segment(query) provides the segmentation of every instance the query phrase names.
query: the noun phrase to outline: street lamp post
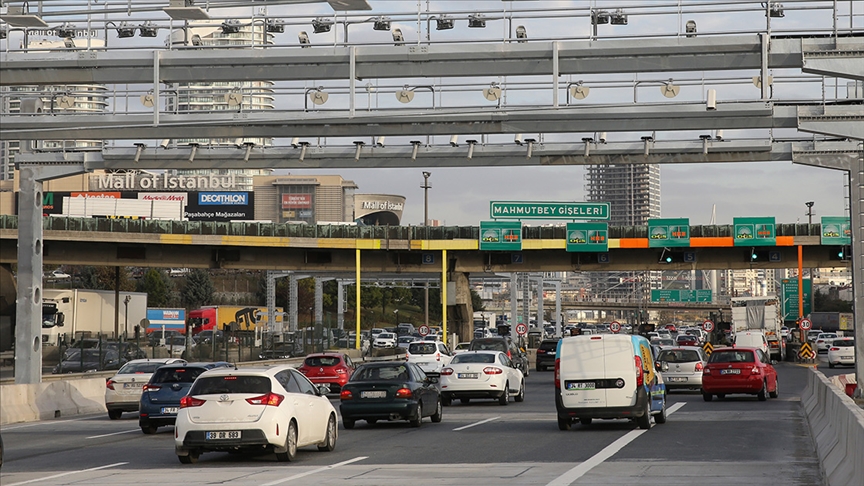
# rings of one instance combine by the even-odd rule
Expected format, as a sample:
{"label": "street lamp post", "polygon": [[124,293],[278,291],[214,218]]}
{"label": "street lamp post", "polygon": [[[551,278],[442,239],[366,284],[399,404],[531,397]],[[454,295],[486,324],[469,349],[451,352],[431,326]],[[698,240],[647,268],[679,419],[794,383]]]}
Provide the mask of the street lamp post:
{"label": "street lamp post", "polygon": [[[804,203],[807,207],[807,213],[805,213],[808,217],[808,235],[810,230],[809,229],[812,225],[812,218],[813,214],[812,209],[815,203],[814,201],[809,201]],[[813,282],[813,268],[808,268],[808,274],[811,280],[811,289]]]}
{"label": "street lamp post", "polygon": [[[432,173],[425,170],[422,174],[424,178],[424,185],[420,187],[424,189],[424,226],[428,232],[429,221],[428,212],[428,191],[429,187],[428,180]],[[429,323],[429,284],[427,279],[424,288],[424,323],[428,329]]]}
{"label": "street lamp post", "polygon": [[128,340],[128,305],[131,300],[131,295],[126,295],[123,302],[124,304],[124,313],[125,311],[124,320],[124,340]]}

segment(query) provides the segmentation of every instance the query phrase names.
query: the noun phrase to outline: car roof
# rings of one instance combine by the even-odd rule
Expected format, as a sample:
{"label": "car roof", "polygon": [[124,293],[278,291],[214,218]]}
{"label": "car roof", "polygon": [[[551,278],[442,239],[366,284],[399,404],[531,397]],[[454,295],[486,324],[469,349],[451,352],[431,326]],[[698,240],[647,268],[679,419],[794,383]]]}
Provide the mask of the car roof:
{"label": "car roof", "polygon": [[201,367],[210,369],[214,368],[225,367],[233,367],[232,363],[221,361],[219,362],[202,362],[180,363],[171,363],[164,366],[160,368],[174,368],[197,367]]}
{"label": "car roof", "polygon": [[134,359],[126,362],[126,364],[149,363],[155,363],[178,364],[182,364],[186,362],[180,358],[147,358],[145,359]]}
{"label": "car roof", "polygon": [[305,358],[316,357],[339,357],[343,356],[343,354],[338,352],[321,352],[319,353],[312,353],[305,356]]}
{"label": "car roof", "polygon": [[288,369],[293,369],[295,368],[291,365],[286,364],[267,367],[249,367],[243,368],[225,367],[215,368],[210,370],[205,374],[208,376],[221,376],[240,375],[249,376],[260,375],[272,376],[279,372]]}
{"label": "car roof", "polygon": [[423,343],[434,344],[441,343],[441,341],[432,340],[426,339],[422,339],[424,340],[416,340],[411,343],[412,344],[419,344]]}
{"label": "car roof", "polygon": [[369,367],[373,368],[378,367],[383,367],[402,364],[414,364],[403,360],[399,361],[391,360],[389,361],[375,362],[371,362],[361,363],[358,369],[362,367],[362,368]]}

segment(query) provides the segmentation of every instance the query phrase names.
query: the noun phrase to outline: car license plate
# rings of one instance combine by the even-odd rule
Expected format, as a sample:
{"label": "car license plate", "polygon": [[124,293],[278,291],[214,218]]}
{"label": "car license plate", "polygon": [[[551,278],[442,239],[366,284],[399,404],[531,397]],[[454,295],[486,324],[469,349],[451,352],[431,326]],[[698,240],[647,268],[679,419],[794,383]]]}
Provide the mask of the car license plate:
{"label": "car license plate", "polygon": [[142,388],[143,386],[143,382],[139,383],[124,383],[122,387],[127,389],[130,388]]}
{"label": "car license plate", "polygon": [[740,374],[742,370],[738,369],[723,369],[725,370],[721,370],[720,374]]}
{"label": "car license plate", "polygon": [[458,372],[457,377],[461,379],[476,379],[480,376],[479,375],[478,373],[459,373]]}
{"label": "car license plate", "polygon": [[212,440],[241,439],[241,431],[214,431],[212,432],[206,432],[205,439],[208,440]]}
{"label": "car license plate", "polygon": [[163,414],[171,414],[176,415],[178,412],[178,407],[162,407],[161,412]]}
{"label": "car license plate", "polygon": [[361,394],[361,398],[384,398],[387,396],[387,392],[382,390],[383,391],[362,391]]}
{"label": "car license plate", "polygon": [[687,378],[683,377],[670,377],[666,379],[668,380],[668,381],[673,383],[678,382],[686,382],[687,380]]}
{"label": "car license plate", "polygon": [[565,387],[569,390],[595,390],[595,382],[582,382],[580,383],[567,383]]}

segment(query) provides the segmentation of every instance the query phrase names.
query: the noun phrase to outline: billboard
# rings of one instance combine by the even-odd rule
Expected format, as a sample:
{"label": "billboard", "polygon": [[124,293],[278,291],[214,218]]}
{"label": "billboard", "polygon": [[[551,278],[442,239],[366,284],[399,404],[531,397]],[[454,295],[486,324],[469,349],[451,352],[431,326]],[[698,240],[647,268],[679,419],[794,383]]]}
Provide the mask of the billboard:
{"label": "billboard", "polygon": [[282,209],[312,209],[312,194],[282,194]]}
{"label": "billboard", "polygon": [[141,219],[159,219],[208,221],[254,220],[254,193],[245,191],[169,192],[93,191],[89,192],[43,192],[42,211],[44,216],[59,215],[74,217],[135,217]]}

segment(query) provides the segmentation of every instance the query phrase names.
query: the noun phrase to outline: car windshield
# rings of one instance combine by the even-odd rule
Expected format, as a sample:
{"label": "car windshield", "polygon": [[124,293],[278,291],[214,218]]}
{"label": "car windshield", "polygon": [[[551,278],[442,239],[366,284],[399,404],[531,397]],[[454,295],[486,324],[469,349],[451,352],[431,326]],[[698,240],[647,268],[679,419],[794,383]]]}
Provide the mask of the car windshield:
{"label": "car windshield", "polygon": [[854,339],[843,339],[841,340],[836,340],[833,342],[833,346],[836,347],[854,347]]}
{"label": "car windshield", "polygon": [[205,377],[195,382],[189,393],[191,395],[203,395],[233,393],[244,394],[266,394],[271,392],[271,383],[269,377],[253,376],[233,375],[231,376],[223,376]]}
{"label": "car windshield", "polygon": [[455,349],[458,350],[466,350],[469,348],[470,344],[471,343],[460,343],[456,345]]}
{"label": "car windshield", "polygon": [[750,351],[736,350],[729,350],[727,351],[716,351],[710,355],[709,363],[727,363],[746,362],[748,363],[755,362],[754,354]]}
{"label": "car windshield", "polygon": [[822,333],[824,334],[820,334],[818,338],[821,339],[833,339],[837,337],[837,335],[832,333]]}
{"label": "car windshield", "polygon": [[671,346],[675,345],[675,343],[672,339],[666,338],[655,338],[651,340],[651,344],[656,344],[660,346]]}
{"label": "car windshield", "polygon": [[324,367],[335,366],[340,363],[340,358],[333,356],[311,356],[313,357],[308,357],[304,360],[304,364],[308,366],[315,367]]}
{"label": "car windshield", "polygon": [[541,343],[539,349],[547,350],[553,350],[557,349],[557,341],[547,341]]}
{"label": "car windshield", "polygon": [[506,351],[507,347],[506,343],[502,340],[475,340],[470,347],[471,350],[483,350]]}
{"label": "car windshield", "polygon": [[[116,358],[116,351],[102,349],[101,354],[98,349],[91,348],[83,350],[83,360],[86,361],[99,361],[100,353],[103,359],[107,359]],[[72,361],[81,360],[82,358],[81,354],[82,350],[78,349],[70,349],[66,351],[65,360]]]}
{"label": "car windshield", "polygon": [[195,367],[171,368],[164,368],[164,367],[157,370],[151,379],[151,383],[192,383],[201,374],[207,369]]}
{"label": "car windshield", "polygon": [[412,343],[409,345],[408,352],[411,354],[432,354],[436,352],[436,345],[433,343]]}
{"label": "car windshield", "polygon": [[391,333],[387,333],[383,332],[378,335],[378,339],[393,339],[394,337],[395,336]]}
{"label": "car windshield", "polygon": [[689,362],[702,361],[697,351],[693,350],[663,350],[658,356],[657,360],[673,363],[687,363]]}
{"label": "car windshield", "polygon": [[155,372],[158,368],[164,365],[164,363],[158,362],[144,362],[140,363],[128,363],[123,366],[118,372],[118,374],[136,374],[151,373]]}
{"label": "car windshield", "polygon": [[370,366],[362,367],[353,374],[350,381],[354,382],[367,381],[405,381],[409,379],[408,368],[404,365],[378,366]]}
{"label": "car windshield", "polygon": [[470,363],[479,363],[488,364],[495,363],[495,357],[496,355],[488,353],[461,353],[463,354],[456,355],[451,362],[451,364]]}

